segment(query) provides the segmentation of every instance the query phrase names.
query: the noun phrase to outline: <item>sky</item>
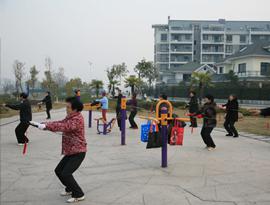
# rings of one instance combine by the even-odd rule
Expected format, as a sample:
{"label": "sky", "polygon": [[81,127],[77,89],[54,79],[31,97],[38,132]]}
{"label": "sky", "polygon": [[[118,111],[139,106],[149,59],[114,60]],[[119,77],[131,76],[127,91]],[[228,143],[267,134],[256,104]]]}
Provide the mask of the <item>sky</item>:
{"label": "sky", "polygon": [[165,24],[169,15],[172,19],[191,20],[216,20],[222,18],[229,20],[270,20],[270,0],[157,0],[0,0],[1,73],[1,79],[7,78],[14,79],[12,65],[15,59],[25,62],[26,72],[34,64],[40,72],[39,79],[43,79],[45,67],[45,58],[50,57],[53,62],[53,69],[56,70],[60,67],[64,67],[66,75],[70,78],[79,77],[86,81],[93,79],[107,80],[105,70],[114,64],[126,63],[131,73],[136,63],[142,59],[153,60],[154,40],[154,32],[151,24]]}

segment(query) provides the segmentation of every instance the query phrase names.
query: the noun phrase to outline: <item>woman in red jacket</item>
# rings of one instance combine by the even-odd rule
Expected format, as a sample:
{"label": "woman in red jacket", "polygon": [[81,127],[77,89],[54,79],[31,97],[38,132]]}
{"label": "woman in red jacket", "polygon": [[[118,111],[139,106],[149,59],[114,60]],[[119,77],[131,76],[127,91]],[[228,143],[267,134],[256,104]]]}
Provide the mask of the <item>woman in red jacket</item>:
{"label": "woman in red jacket", "polygon": [[85,137],[84,119],[81,113],[83,108],[83,104],[75,97],[71,97],[66,99],[67,105],[66,104],[67,115],[65,119],[60,121],[49,122],[44,124],[33,122],[29,123],[36,125],[40,129],[45,130],[49,130],[53,132],[62,132],[62,153],[64,156],[60,162],[56,167],[55,172],[61,182],[65,186],[65,190],[59,195],[64,196],[72,195],[72,197],[66,201],[69,203],[71,203],[84,200],[84,193],[72,175],[80,166],[85,157],[87,149],[87,145]]}

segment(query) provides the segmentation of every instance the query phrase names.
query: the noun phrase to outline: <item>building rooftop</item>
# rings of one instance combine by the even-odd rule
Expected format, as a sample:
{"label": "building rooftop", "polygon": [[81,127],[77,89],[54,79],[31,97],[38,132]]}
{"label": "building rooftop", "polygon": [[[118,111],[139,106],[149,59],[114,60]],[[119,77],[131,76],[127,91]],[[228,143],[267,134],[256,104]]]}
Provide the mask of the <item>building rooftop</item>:
{"label": "building rooftop", "polygon": [[270,41],[259,41],[255,43],[247,46],[241,49],[241,50],[230,56],[221,61],[222,62],[223,62],[237,58],[240,58],[248,56],[269,56],[270,58]]}
{"label": "building rooftop", "polygon": [[181,65],[181,68],[171,68],[171,71],[174,72],[187,72],[191,73],[197,69],[203,66],[204,65],[196,62],[190,62],[186,64],[185,63],[182,67]]}
{"label": "building rooftop", "polygon": [[211,29],[211,27],[216,27],[225,28],[229,30],[245,30],[250,29],[253,31],[270,31],[270,21],[240,21],[232,20],[228,21],[224,19],[219,19],[217,20],[168,20],[168,24],[155,24],[151,27],[155,28],[168,26],[168,25],[172,27],[183,27],[185,28],[192,27],[192,25],[199,25],[204,29]]}

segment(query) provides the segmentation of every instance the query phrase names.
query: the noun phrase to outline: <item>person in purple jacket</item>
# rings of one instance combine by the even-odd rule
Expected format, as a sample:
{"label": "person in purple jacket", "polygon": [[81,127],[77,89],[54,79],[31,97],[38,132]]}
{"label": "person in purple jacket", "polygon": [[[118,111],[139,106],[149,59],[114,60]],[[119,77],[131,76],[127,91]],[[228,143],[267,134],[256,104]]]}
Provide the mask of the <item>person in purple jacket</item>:
{"label": "person in purple jacket", "polygon": [[137,95],[138,94],[134,93],[133,92],[132,99],[127,102],[127,105],[131,106],[130,107],[130,112],[131,110],[129,117],[130,128],[133,129],[138,129],[138,127],[134,119],[137,113],[137,98],[136,100]]}

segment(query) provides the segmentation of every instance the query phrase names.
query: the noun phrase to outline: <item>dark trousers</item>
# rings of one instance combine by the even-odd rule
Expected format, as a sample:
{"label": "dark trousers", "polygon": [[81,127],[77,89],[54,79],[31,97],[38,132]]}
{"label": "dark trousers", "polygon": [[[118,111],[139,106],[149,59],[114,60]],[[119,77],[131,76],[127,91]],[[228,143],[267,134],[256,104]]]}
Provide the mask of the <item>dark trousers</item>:
{"label": "dark trousers", "polygon": [[46,108],[47,118],[50,119],[51,118],[50,113],[51,108],[50,110],[50,108]]}
{"label": "dark trousers", "polygon": [[86,153],[80,153],[76,154],[67,156],[64,156],[55,169],[55,172],[62,184],[66,187],[66,191],[68,192],[72,192],[72,197],[77,198],[84,196],[84,194],[82,190],[78,184],[77,183],[72,174],[78,169],[85,157]]}
{"label": "dark trousers", "polygon": [[192,117],[190,117],[191,127],[197,127],[197,118],[195,117],[190,116]]}
{"label": "dark trousers", "polygon": [[29,126],[29,124],[25,122],[20,122],[16,128],[15,129],[15,133],[17,138],[17,142],[20,143],[24,143],[29,141],[30,140],[26,137],[25,133]]}
{"label": "dark trousers", "polygon": [[216,146],[211,136],[211,133],[213,129],[213,127],[205,127],[203,126],[201,131],[201,135],[204,142],[207,146],[207,147],[211,147],[215,148]]}
{"label": "dark trousers", "polygon": [[236,136],[238,136],[238,133],[234,125],[235,123],[235,121],[234,120],[226,119],[224,123],[224,127],[228,133],[228,134]]}
{"label": "dark trousers", "polygon": [[120,130],[121,132],[121,114],[120,116],[121,110],[120,109],[116,109],[116,113],[117,123]]}
{"label": "dark trousers", "polygon": [[131,111],[130,115],[129,116],[129,122],[132,128],[138,128],[138,127],[134,119],[137,113],[137,111]]}

